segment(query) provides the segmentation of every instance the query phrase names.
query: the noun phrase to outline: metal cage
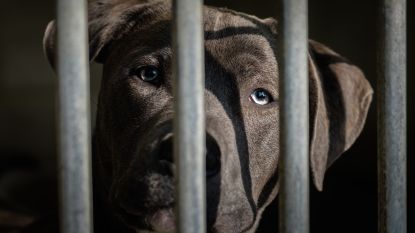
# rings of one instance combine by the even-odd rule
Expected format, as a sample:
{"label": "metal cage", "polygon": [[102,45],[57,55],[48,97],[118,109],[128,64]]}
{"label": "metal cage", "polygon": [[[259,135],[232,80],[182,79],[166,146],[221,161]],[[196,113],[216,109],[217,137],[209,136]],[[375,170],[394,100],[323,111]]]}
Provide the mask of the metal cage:
{"label": "metal cage", "polygon": [[[59,167],[60,177],[61,231],[65,233],[88,233],[93,231],[92,214],[92,200],[90,140],[89,86],[87,8],[86,0],[58,0],[58,49],[59,101],[60,157]],[[174,19],[173,41],[174,53],[174,77],[179,77],[174,80],[175,110],[175,135],[174,150],[178,168],[178,232],[201,233],[206,231],[206,217],[204,173],[205,124],[204,117],[204,50],[202,0],[175,0],[173,5]],[[286,233],[309,233],[309,181],[308,150],[309,146],[308,97],[308,68],[307,61],[308,43],[307,0],[282,0],[282,34],[280,46],[282,52],[279,58],[282,62],[280,86],[281,100],[281,139],[282,157],[280,175],[281,181],[280,208],[280,231]],[[406,43],[406,0],[382,0],[379,43],[378,106],[378,141],[379,233],[406,233]]]}

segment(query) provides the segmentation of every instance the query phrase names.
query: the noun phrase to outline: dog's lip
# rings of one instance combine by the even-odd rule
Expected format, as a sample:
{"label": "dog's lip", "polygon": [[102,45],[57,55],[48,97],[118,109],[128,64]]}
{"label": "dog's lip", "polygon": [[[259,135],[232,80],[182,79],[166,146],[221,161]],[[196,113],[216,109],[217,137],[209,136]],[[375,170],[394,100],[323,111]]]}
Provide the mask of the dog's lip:
{"label": "dog's lip", "polygon": [[159,206],[147,207],[147,208],[152,210],[144,211],[142,209],[132,208],[129,204],[122,202],[118,205],[124,214],[134,216],[135,216],[155,215],[151,213],[156,213],[160,211],[161,210],[166,210],[173,209],[174,205],[174,202],[167,204],[169,205]]}
{"label": "dog's lip", "polygon": [[176,226],[173,209],[171,208],[164,208],[157,211],[148,218],[148,223],[154,231],[159,232],[164,232],[166,233],[175,232]]}
{"label": "dog's lip", "polygon": [[[123,208],[121,205],[121,213],[120,217],[125,220],[129,220],[125,223],[135,229],[139,229],[138,233],[139,232],[147,231],[156,232],[171,233],[175,232],[176,227],[174,215],[173,206],[169,206],[161,207],[153,212],[148,213],[144,213],[137,210],[133,210],[129,208]],[[140,226],[138,219],[140,219],[144,225]],[[138,220],[132,220],[136,218]]]}

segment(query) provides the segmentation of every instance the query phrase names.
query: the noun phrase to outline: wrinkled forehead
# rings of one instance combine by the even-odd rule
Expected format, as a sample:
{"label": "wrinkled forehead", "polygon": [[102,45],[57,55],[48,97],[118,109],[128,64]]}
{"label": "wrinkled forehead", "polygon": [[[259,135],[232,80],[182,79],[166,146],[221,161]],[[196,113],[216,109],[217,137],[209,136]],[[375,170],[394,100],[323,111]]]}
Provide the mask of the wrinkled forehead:
{"label": "wrinkled forehead", "polygon": [[214,57],[231,57],[236,58],[239,56],[243,56],[247,58],[251,56],[263,62],[272,61],[276,61],[275,56],[275,40],[269,30],[266,30],[266,26],[260,22],[258,18],[230,10],[210,7],[204,7],[204,18],[205,44],[207,51],[211,52]]}
{"label": "wrinkled forehead", "polygon": [[276,73],[277,66],[275,54],[275,39],[270,31],[266,30],[265,26],[257,18],[229,10],[212,8],[206,7],[204,16],[205,40],[206,53],[215,59],[228,71],[233,73],[238,77],[252,77],[260,71]]}
{"label": "wrinkled forehead", "polygon": [[[237,77],[242,76],[252,76],[251,73],[258,73],[258,70],[270,73],[277,74],[277,64],[275,56],[275,39],[272,34],[260,20],[255,17],[225,9],[221,9],[209,7],[204,7],[204,26],[205,46],[206,56],[212,59],[228,72],[233,74]],[[146,25],[140,26],[138,30],[130,34],[120,43],[123,51],[119,54],[124,55],[129,53],[133,53],[137,56],[160,53],[169,60],[171,53],[171,33],[172,24],[171,9],[169,5],[165,4],[157,4],[148,9],[153,13],[147,20]]]}

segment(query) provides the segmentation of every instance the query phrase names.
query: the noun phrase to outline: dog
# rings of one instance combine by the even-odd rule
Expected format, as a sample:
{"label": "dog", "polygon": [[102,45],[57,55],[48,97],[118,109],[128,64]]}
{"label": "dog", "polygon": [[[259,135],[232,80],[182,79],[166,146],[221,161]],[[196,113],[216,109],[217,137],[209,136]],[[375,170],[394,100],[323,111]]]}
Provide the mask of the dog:
{"label": "dog", "polygon": [[[96,125],[93,134],[93,152],[95,207],[94,216],[109,220],[95,226],[109,232],[142,232],[173,232],[176,228],[174,212],[174,166],[172,156],[173,133],[172,129],[173,109],[172,78],[172,46],[171,37],[172,21],[171,2],[167,0],[96,0],[89,2],[89,50],[90,60],[103,64],[103,74],[97,111]],[[277,195],[279,182],[277,173],[279,157],[279,105],[277,48],[277,21],[271,18],[264,19],[227,9],[204,6],[205,60],[206,151],[207,225],[208,232],[254,232],[265,208]],[[321,43],[310,40],[308,58],[309,72],[310,122],[310,162],[312,179],[317,189],[322,190],[325,171],[340,155],[352,145],[362,130],[372,98],[373,91],[361,70],[350,62]],[[53,20],[46,29],[44,42],[45,52],[50,62],[54,67],[56,52],[56,25]]]}

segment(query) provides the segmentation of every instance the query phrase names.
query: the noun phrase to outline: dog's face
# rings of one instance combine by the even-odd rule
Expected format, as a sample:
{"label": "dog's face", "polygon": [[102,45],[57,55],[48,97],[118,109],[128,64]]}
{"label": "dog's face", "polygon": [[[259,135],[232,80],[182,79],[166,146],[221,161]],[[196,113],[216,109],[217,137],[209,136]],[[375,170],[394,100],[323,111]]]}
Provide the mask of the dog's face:
{"label": "dog's face", "polygon": [[[173,231],[175,227],[173,209],[175,203],[174,178],[174,166],[172,156],[172,123],[173,115],[171,30],[172,26],[171,5],[169,1],[156,1],[145,3],[139,0],[90,1],[90,58],[105,64],[99,99],[96,128],[94,134],[94,161],[99,169],[94,175],[101,176],[106,188],[105,192],[116,213],[128,225],[136,230]],[[206,173],[208,230],[215,232],[241,232],[254,230],[263,210],[276,195],[278,187],[277,167],[279,154],[278,103],[278,66],[276,56],[276,22],[271,19],[262,19],[228,10],[204,7],[205,49],[206,149]],[[311,143],[310,152],[313,177],[317,188],[321,189],[325,170],[340,154],[349,147],[361,131],[371,97],[371,88],[359,70],[327,48],[315,42],[310,42],[310,87]],[[46,50],[52,63],[54,59],[54,23],[48,27],[45,39]]]}

